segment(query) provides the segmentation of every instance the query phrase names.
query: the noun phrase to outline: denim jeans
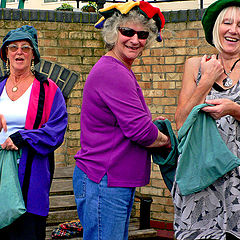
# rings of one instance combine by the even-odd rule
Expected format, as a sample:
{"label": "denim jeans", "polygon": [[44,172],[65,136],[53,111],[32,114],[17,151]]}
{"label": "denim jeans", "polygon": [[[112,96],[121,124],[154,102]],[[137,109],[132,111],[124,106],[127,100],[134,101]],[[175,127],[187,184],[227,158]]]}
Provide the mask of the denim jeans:
{"label": "denim jeans", "polygon": [[131,211],[134,200],[135,188],[118,187],[107,187],[107,175],[104,176],[99,184],[96,183],[90,180],[84,172],[76,166],[73,175],[73,186],[79,219],[83,227],[83,240],[128,240],[128,228]]}

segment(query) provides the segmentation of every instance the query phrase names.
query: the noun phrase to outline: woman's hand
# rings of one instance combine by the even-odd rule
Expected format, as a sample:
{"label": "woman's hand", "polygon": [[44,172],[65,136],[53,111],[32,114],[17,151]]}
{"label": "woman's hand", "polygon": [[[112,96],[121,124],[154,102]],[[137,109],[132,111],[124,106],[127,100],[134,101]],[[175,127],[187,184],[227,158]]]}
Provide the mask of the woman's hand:
{"label": "woman's hand", "polygon": [[153,118],[153,122],[159,120],[165,120],[166,118],[167,117],[160,116],[156,117],[154,120]]}
{"label": "woman's hand", "polygon": [[158,136],[157,138],[151,145],[147,146],[148,148],[159,147],[171,148],[171,144],[170,137],[164,134],[158,130]]}
{"label": "woman's hand", "polygon": [[18,148],[14,144],[10,137],[8,137],[6,141],[2,144],[1,145],[2,149],[11,150],[18,150]]}
{"label": "woman's hand", "polygon": [[224,116],[229,115],[233,116],[234,117],[238,120],[240,117],[240,106],[236,103],[228,99],[215,99],[211,100],[206,100],[205,103],[212,104],[215,106],[208,106],[201,109],[206,112],[207,112],[215,119],[219,119]]}
{"label": "woman's hand", "polygon": [[[159,131],[158,132],[158,137],[156,141],[152,144],[149,146],[147,147],[160,147],[171,148],[171,144],[170,137],[164,134]],[[166,118],[167,117],[159,116],[157,117],[153,120],[153,122],[159,120],[165,120]]]}
{"label": "woman's hand", "polygon": [[[206,54],[202,57],[195,57],[187,59],[184,65],[184,70],[182,82],[182,86],[175,115],[175,120],[177,129],[180,129],[190,113],[194,106],[204,103],[206,97],[211,89],[214,82],[218,81],[220,76],[224,72],[220,61],[216,57],[216,55],[212,55],[209,59]],[[198,84],[197,84],[199,76],[199,68],[201,68],[201,78]]]}
{"label": "woman's hand", "polygon": [[6,133],[7,131],[7,127],[6,120],[3,114],[0,114],[0,131],[2,131],[2,128]]}
{"label": "woman's hand", "polygon": [[172,147],[171,143],[170,138],[171,137],[167,136],[168,139],[166,144],[164,146],[167,150],[168,148],[170,152],[171,149],[171,145]]}
{"label": "woman's hand", "polygon": [[198,83],[200,84],[204,84],[211,87],[220,77],[224,72],[224,69],[219,59],[217,59],[216,55],[212,55],[211,58],[208,58],[207,55],[204,55],[201,60],[201,71],[202,77],[200,82]]}

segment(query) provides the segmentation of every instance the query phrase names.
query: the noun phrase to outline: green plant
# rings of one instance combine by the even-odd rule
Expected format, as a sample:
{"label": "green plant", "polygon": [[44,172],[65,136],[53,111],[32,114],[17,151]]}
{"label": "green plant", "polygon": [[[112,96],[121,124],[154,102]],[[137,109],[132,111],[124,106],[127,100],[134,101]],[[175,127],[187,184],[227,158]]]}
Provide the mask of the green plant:
{"label": "green plant", "polygon": [[97,5],[96,2],[93,2],[89,1],[87,5],[84,5],[81,9],[82,11],[87,12],[96,12],[98,8],[97,9]]}
{"label": "green plant", "polygon": [[73,6],[69,4],[65,3],[62,3],[63,4],[59,7],[55,9],[57,10],[66,11],[73,11]]}

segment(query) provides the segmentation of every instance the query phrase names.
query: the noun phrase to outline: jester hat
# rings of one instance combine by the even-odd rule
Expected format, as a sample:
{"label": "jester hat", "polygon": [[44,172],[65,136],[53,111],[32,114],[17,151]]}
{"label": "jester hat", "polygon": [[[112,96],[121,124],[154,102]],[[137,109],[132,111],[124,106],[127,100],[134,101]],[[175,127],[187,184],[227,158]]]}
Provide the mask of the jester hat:
{"label": "jester hat", "polygon": [[150,3],[142,1],[137,2],[133,1],[128,1],[130,2],[122,3],[117,3],[105,8],[100,9],[99,12],[100,12],[102,16],[99,20],[95,25],[96,28],[99,29],[103,28],[104,23],[106,19],[110,17],[116,12],[120,13],[120,14],[124,15],[128,14],[131,10],[139,10],[141,14],[142,14],[149,19],[151,19],[152,18],[155,22],[158,29],[159,35],[158,33],[157,41],[161,42],[162,41],[161,34],[161,30],[164,26],[165,22],[165,19],[162,13],[159,8],[155,7],[153,7]]}
{"label": "jester hat", "polygon": [[240,0],[218,0],[214,2],[213,2],[205,11],[202,18],[202,23],[205,34],[205,37],[208,43],[212,45],[214,45],[213,42],[213,36],[212,34],[215,22],[218,16],[223,9],[232,6],[236,6],[240,7]]}

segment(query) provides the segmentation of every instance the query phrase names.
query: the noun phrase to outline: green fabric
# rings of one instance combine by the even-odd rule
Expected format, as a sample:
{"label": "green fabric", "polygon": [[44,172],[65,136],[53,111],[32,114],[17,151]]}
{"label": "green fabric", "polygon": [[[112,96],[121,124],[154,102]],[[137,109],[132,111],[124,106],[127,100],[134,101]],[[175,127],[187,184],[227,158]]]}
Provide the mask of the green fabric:
{"label": "green fabric", "polygon": [[19,217],[26,211],[23,199],[20,185],[18,175],[18,171],[17,160],[20,156],[19,151],[11,151],[3,150],[0,146],[0,229],[9,225]]}
{"label": "green fabric", "polygon": [[201,110],[202,107],[207,106],[207,104],[200,104],[202,105],[195,106],[178,132],[178,138],[179,142],[178,149],[180,155],[176,175],[176,182],[177,182],[182,195],[188,195],[202,190],[212,184],[220,177],[240,165],[240,159],[231,152],[223,140],[217,128],[215,120],[207,113]]}
{"label": "green fabric", "polygon": [[240,7],[240,0],[217,0],[208,7],[205,11],[202,18],[202,23],[205,34],[205,39],[206,37],[207,42],[213,45],[212,38],[213,38],[212,33],[215,22],[220,12],[225,8],[231,6],[236,6]]}
{"label": "green fabric", "polygon": [[2,8],[6,8],[6,0],[1,0],[1,6],[0,7]]}
{"label": "green fabric", "polygon": [[9,31],[5,37],[4,36],[2,47],[1,45],[0,53],[1,59],[6,62],[7,60],[6,52],[6,48],[11,42],[25,40],[29,42],[33,48],[34,54],[34,63],[36,64],[40,62],[40,54],[38,49],[38,45],[37,32],[35,28],[31,26],[25,25],[21,27],[10,31]]}
{"label": "green fabric", "polygon": [[164,149],[166,148],[152,148],[151,151],[153,162],[159,165],[160,170],[164,181],[169,190],[171,191],[173,184],[176,168],[178,156],[178,148],[177,150],[178,145],[178,141],[172,129],[170,121],[167,119],[163,120],[158,120],[153,123],[158,127],[159,131],[170,137],[171,145],[171,149],[169,150]]}

